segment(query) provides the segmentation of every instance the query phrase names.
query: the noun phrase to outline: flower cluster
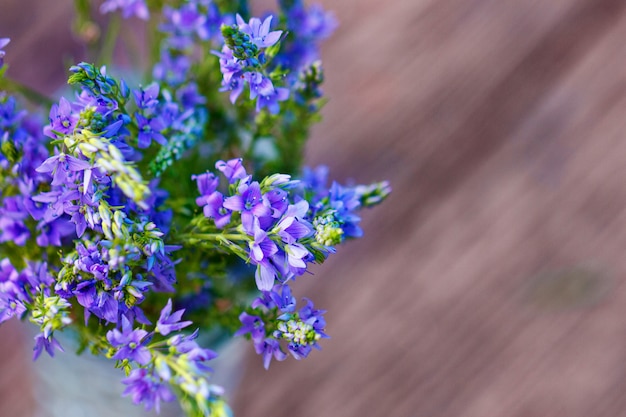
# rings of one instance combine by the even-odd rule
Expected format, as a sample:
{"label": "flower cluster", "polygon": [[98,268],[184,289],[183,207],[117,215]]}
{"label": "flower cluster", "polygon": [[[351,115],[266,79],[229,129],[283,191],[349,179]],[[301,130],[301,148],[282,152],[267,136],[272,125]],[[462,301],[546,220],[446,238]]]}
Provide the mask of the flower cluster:
{"label": "flower cluster", "polygon": [[282,362],[287,356],[280,343],[287,344],[287,351],[297,360],[307,357],[313,348],[321,349],[317,342],[322,338],[329,338],[324,332],[326,324],[323,315],[326,311],[314,309],[312,301],[308,300],[306,305],[296,311],[296,301],[288,285],[277,285],[269,291],[264,291],[263,296],[255,299],[251,305],[253,314],[242,312],[240,318],[242,325],[236,334],[241,335],[248,335],[253,342],[257,354],[262,355],[264,366],[267,370],[273,358]]}
{"label": "flower cluster", "polygon": [[[144,69],[153,78],[134,86],[108,73],[107,67],[83,62],[71,67],[68,82],[76,91],[51,101],[6,77],[4,61],[7,38],[0,38],[0,324],[16,316],[37,326],[33,358],[63,350],[57,335],[70,327],[78,337],[82,348],[112,360],[123,372],[124,395],[148,409],[160,410],[160,403],[177,398],[188,416],[228,415],[221,388],[211,384],[209,363],[217,353],[202,346],[235,335],[249,337],[267,369],[272,359],[305,358],[326,336],[324,311],[316,309],[308,298],[298,309],[289,284],[309,270],[312,263],[321,263],[346,239],[361,237],[359,210],[381,203],[391,190],[386,182],[351,187],[329,182],[327,168],[302,169],[302,152],[311,124],[318,120],[323,100],[319,44],[336,26],[333,16],[315,5],[307,7],[299,0],[279,1],[279,10],[262,18],[249,17],[247,2],[200,0],[185,1],[105,0],[100,7],[101,13],[121,12],[122,16],[150,20],[159,29],[153,67]],[[29,99],[40,111],[29,112],[20,100]]]}
{"label": "flower cluster", "polygon": [[176,334],[168,338],[164,337],[193,324],[189,321],[180,321],[185,310],[178,310],[172,314],[172,303],[170,299],[162,311],[153,331],[149,332],[141,328],[134,328],[129,320],[122,318],[121,328],[115,328],[106,333],[106,339],[110,346],[108,354],[111,358],[117,360],[119,366],[127,370],[128,376],[122,381],[127,387],[122,395],[129,395],[136,404],[143,403],[147,410],[154,408],[159,411],[161,401],[172,401],[175,397],[173,390],[184,396],[191,396],[204,415],[210,415],[213,404],[222,406],[221,396],[223,392],[220,387],[208,383],[206,376],[211,370],[206,363],[217,356],[215,352],[200,347],[195,340],[198,335],[198,331],[188,335]]}
{"label": "flower cluster", "polygon": [[191,241],[206,244],[214,241],[224,245],[227,249],[255,267],[256,286],[264,295],[252,303],[251,308],[262,316],[243,311],[239,318],[243,325],[237,334],[249,334],[258,353],[263,355],[266,369],[272,357],[282,360],[286,357],[280,346],[279,340],[289,341],[288,350],[297,360],[307,356],[312,347],[319,348],[317,341],[325,336],[323,311],[315,310],[310,300],[299,312],[295,313],[295,301],[288,286],[289,282],[307,272],[307,263],[321,262],[346,238],[361,237],[362,231],[358,225],[360,218],[356,213],[361,207],[374,205],[385,198],[391,190],[386,182],[368,186],[344,187],[335,182],[328,190],[326,186],[327,169],[308,170],[303,181],[293,180],[289,175],[275,174],[265,178],[260,182],[253,180],[244,167],[241,158],[216,162],[216,168],[228,185],[228,194],[224,195],[220,188],[220,177],[210,172],[194,176],[200,194],[195,203],[202,208],[203,214],[210,222],[195,221],[194,230],[187,236]]}
{"label": "flower cluster", "polygon": [[331,36],[338,24],[333,12],[327,12],[318,4],[313,4],[307,7],[302,0],[280,0],[279,4],[285,15],[288,30],[291,36],[286,43],[284,50],[276,57],[281,64],[297,73],[305,69],[320,59],[320,43]]}
{"label": "flower cluster", "polygon": [[235,25],[230,26],[224,25],[221,30],[225,43],[220,52],[214,52],[220,59],[220,68],[223,75],[222,87],[221,91],[230,91],[230,99],[233,104],[247,85],[250,91],[250,99],[256,99],[256,108],[257,112],[266,107],[273,115],[279,112],[278,102],[285,101],[289,96],[289,89],[282,87],[275,87],[266,71],[267,65],[266,50],[279,42],[283,31],[270,31],[272,16],[267,17],[262,23],[260,19],[253,18],[247,23],[237,14]]}
{"label": "flower cluster", "polygon": [[[330,188],[318,189],[325,186],[325,168],[318,169],[314,177],[304,181],[292,180],[289,175],[277,174],[264,178],[261,182],[253,181],[244,168],[242,159],[233,159],[228,161],[217,161],[216,168],[228,183],[229,194],[225,195],[219,190],[220,178],[210,172],[194,176],[200,195],[196,200],[206,218],[211,219],[215,228],[220,229],[221,233],[204,233],[203,227],[199,226],[188,237],[202,242],[213,239],[225,244],[248,262],[256,266],[256,283],[259,290],[268,291],[272,289],[276,280],[284,283],[304,273],[308,262],[322,261],[329,253],[334,252],[333,247],[347,238],[361,236],[362,232],[358,225],[360,218],[355,212],[361,207],[362,193],[355,188],[344,187],[334,182]],[[374,186],[372,193],[379,195],[381,200],[388,194],[388,188]],[[205,224],[204,229],[211,231],[210,225]]]}

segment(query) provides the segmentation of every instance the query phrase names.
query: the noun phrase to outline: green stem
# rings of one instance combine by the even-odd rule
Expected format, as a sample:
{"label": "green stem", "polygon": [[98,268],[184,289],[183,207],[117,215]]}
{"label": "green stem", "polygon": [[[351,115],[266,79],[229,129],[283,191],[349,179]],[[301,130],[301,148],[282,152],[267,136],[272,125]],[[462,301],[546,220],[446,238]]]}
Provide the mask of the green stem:
{"label": "green stem", "polygon": [[15,80],[5,77],[0,79],[0,90],[4,90],[21,94],[25,98],[35,104],[49,108],[54,104],[53,100],[47,96],[43,94],[38,92],[31,88]]}
{"label": "green stem", "polygon": [[169,367],[175,371],[179,376],[183,377],[186,381],[193,382],[194,380],[193,376],[191,376],[187,370],[182,367],[174,360],[169,356],[156,351],[153,352],[154,357],[161,357]]}
{"label": "green stem", "polygon": [[146,33],[148,48],[148,63],[146,70],[145,79],[148,80],[152,78],[152,69],[157,62],[159,62],[161,54],[161,33],[159,30],[159,22],[157,18],[152,18],[148,21]]}
{"label": "green stem", "polygon": [[98,58],[97,63],[103,63],[112,62],[116,43],[121,25],[121,17],[117,14],[113,14],[109,20],[109,24],[107,28],[106,35]]}
{"label": "green stem", "polygon": [[208,240],[221,241],[225,240],[236,241],[248,241],[249,239],[248,235],[238,234],[233,234],[211,233],[199,233],[197,234],[191,233],[185,234],[178,236],[182,239]]}

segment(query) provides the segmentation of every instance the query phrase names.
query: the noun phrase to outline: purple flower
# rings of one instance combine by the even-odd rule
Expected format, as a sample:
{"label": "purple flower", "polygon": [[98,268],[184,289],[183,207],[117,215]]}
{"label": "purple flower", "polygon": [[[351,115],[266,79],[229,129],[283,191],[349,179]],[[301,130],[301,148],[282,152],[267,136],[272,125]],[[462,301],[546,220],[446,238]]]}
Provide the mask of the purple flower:
{"label": "purple flower", "polygon": [[178,89],[176,93],[176,97],[184,109],[190,109],[195,107],[206,103],[206,98],[199,92],[197,84],[190,82],[190,83]]}
{"label": "purple flower", "polygon": [[323,314],[326,312],[322,310],[316,310],[310,300],[306,299],[307,305],[300,309],[298,313],[287,312],[278,317],[276,329],[273,333],[274,340],[283,340],[288,342],[288,350],[295,359],[299,360],[307,357],[313,348],[321,349],[318,343],[319,339],[329,337],[324,333],[325,321]]}
{"label": "purple flower", "polygon": [[55,281],[55,277],[52,276],[50,271],[46,262],[28,262],[27,267],[20,273],[20,278],[26,280],[32,287],[36,288],[42,285],[47,286],[53,285]]}
{"label": "purple flower", "polygon": [[78,258],[74,263],[74,268],[81,271],[91,274],[98,280],[104,280],[108,278],[109,267],[105,259],[108,257],[108,250],[100,244],[89,244],[85,247],[81,242],[76,245],[76,250],[78,254]]}
{"label": "purple flower", "polygon": [[321,6],[314,4],[307,8],[301,0],[288,2],[280,0],[281,8],[285,11],[286,17],[287,27],[291,35],[277,58],[280,63],[297,72],[319,59],[319,43],[330,36],[337,26],[337,21],[333,13],[325,11]]}
{"label": "purple flower", "polygon": [[306,264],[304,260],[306,258],[310,255],[309,251],[301,244],[297,243],[293,243],[285,245],[284,250],[286,254],[287,258],[287,262],[291,270],[298,275],[301,275],[306,269]]}
{"label": "purple flower", "polygon": [[5,292],[0,292],[0,324],[7,320],[15,316],[20,316],[26,311],[26,307],[23,302],[13,297],[9,294]]}
{"label": "purple flower", "polygon": [[172,48],[181,50],[186,48],[194,42],[193,35],[195,34],[201,39],[205,40],[210,37],[209,28],[207,24],[207,16],[199,11],[196,4],[190,3],[183,5],[180,9],[176,9],[169,7],[165,7],[163,13],[168,23],[164,25],[160,29],[173,35],[168,39],[168,43]]}
{"label": "purple flower", "polygon": [[92,168],[88,162],[63,153],[59,154],[48,158],[36,170],[37,172],[50,174],[53,178],[51,185],[55,186],[58,185],[64,185],[68,177],[69,173],[81,171]]}
{"label": "purple flower", "polygon": [[255,273],[255,280],[257,287],[260,291],[269,291],[273,286],[276,278],[277,272],[270,262],[266,260],[258,264]]}
{"label": "purple flower", "polygon": [[287,100],[289,97],[289,90],[286,88],[279,87],[274,89],[271,93],[264,95],[259,95],[257,99],[256,107],[256,111],[259,112],[266,107],[271,114],[276,114],[280,111],[279,102]]}
{"label": "purple flower", "polygon": [[216,190],[219,184],[219,179],[212,173],[208,172],[198,175],[193,175],[191,179],[196,181],[199,192],[201,196],[196,201],[199,206],[203,206],[205,203],[200,199],[211,194]]}
{"label": "purple flower", "polygon": [[100,13],[109,13],[122,8],[122,14],[124,18],[128,18],[132,16],[135,16],[143,20],[149,20],[149,11],[147,5],[145,4],[145,0],[107,0],[100,6]]}
{"label": "purple flower", "polygon": [[[264,193],[264,195],[268,202],[272,212],[271,215],[272,219],[269,221],[271,222],[283,216],[289,206],[288,193],[284,190],[280,188],[273,188]],[[261,224],[264,229],[270,226],[269,225]]]}
{"label": "purple flower", "polygon": [[273,84],[269,78],[265,77],[262,73],[258,72],[250,72],[246,74],[247,78],[250,85],[250,99],[254,99],[258,96],[268,96],[274,93],[275,90]]}
{"label": "purple flower", "polygon": [[222,72],[224,81],[228,82],[236,76],[242,76],[236,78],[244,78],[243,67],[245,66],[243,62],[239,61],[234,57],[233,52],[228,46],[224,45],[221,52],[215,51],[211,53],[219,58],[220,68],[221,73]]}
{"label": "purple flower", "polygon": [[51,333],[47,338],[42,334],[38,334],[35,338],[35,344],[34,349],[33,360],[36,360],[44,350],[53,358],[55,349],[64,352],[64,350],[57,340],[56,341]]}
{"label": "purple flower", "polygon": [[138,148],[146,148],[150,146],[152,139],[162,145],[167,145],[167,139],[162,135],[161,131],[165,129],[166,125],[160,117],[148,119],[137,112],[136,117],[139,130],[138,141]]}
{"label": "purple flower", "polygon": [[190,321],[185,321],[181,322],[180,320],[185,310],[183,309],[179,310],[172,314],[170,314],[172,309],[172,303],[170,298],[167,304],[162,310],[158,321],[156,327],[155,331],[163,335],[167,335],[173,331],[176,331],[188,326],[193,323]]}
{"label": "purple flower", "polygon": [[152,356],[149,349],[143,345],[144,338],[148,335],[147,331],[140,329],[133,330],[131,322],[122,315],[122,332],[115,328],[107,333],[107,339],[112,346],[120,348],[112,358],[120,360],[126,359],[133,360],[142,365],[146,365],[151,362]]}
{"label": "purple flower", "polygon": [[12,197],[4,197],[3,205],[0,209],[0,242],[12,241],[17,245],[21,246],[25,244],[30,235],[30,231],[24,223],[28,216],[23,203],[24,198],[20,196],[16,196]]}
{"label": "purple flower", "polygon": [[272,358],[274,358],[279,361],[283,361],[287,356],[281,349],[278,341],[272,338],[266,338],[259,343],[255,343],[255,347],[256,353],[263,356],[264,369],[268,369]]}
{"label": "purple flower", "polygon": [[354,238],[363,236],[363,231],[358,225],[361,219],[359,216],[354,213],[361,205],[359,197],[353,188],[343,187],[334,181],[329,191],[330,206],[335,210],[335,215],[343,224],[341,225],[346,237],[352,237]]}
{"label": "purple flower", "polygon": [[8,258],[0,260],[0,324],[14,316],[19,316],[27,309],[22,301],[28,301],[28,295],[26,286],[29,282],[25,278],[24,274],[18,274]]}
{"label": "purple flower", "polygon": [[133,95],[137,104],[138,108],[143,109],[141,110],[152,109],[158,105],[159,87],[157,83],[154,82],[144,88],[141,88],[133,91]]}
{"label": "purple flower", "polygon": [[72,107],[69,101],[62,97],[58,105],[54,104],[50,111],[49,118],[50,124],[44,127],[44,134],[56,140],[57,136],[55,132],[65,135],[71,134],[76,126],[78,119],[78,115],[72,111]]}
{"label": "purple flower", "polygon": [[265,336],[265,325],[262,319],[259,317],[251,315],[245,312],[242,312],[239,317],[242,324],[242,327],[233,335],[239,336],[250,333],[252,340],[257,341],[262,340]]}
{"label": "purple flower", "polygon": [[231,91],[230,100],[233,104],[242,92],[247,82],[250,86],[250,99],[258,98],[256,108],[257,112],[264,108],[268,108],[269,112],[276,115],[279,111],[278,102],[287,100],[289,96],[289,90],[285,88],[274,88],[272,81],[259,70],[259,61],[264,62],[264,54],[257,49],[269,47],[277,43],[282,35],[282,31],[270,31],[272,16],[267,17],[263,22],[257,18],[251,18],[248,24],[237,14],[236,19],[239,31],[237,39],[230,39],[228,45],[240,45],[244,41],[244,46],[235,46],[235,49],[242,48],[243,52],[234,53],[229,46],[224,45],[221,52],[212,51],[213,54],[219,57],[220,69],[223,75],[221,91]]}
{"label": "purple flower", "polygon": [[326,323],[323,314],[327,311],[323,310],[315,310],[313,303],[310,299],[304,298],[307,304],[299,310],[299,315],[302,320],[307,323],[311,325],[322,337],[327,338],[328,336],[323,333]]}
{"label": "purple flower", "polygon": [[[272,300],[279,309],[284,313],[290,313],[294,311],[296,304],[296,299],[292,295],[290,287],[287,285],[278,285],[273,288],[269,294]],[[280,293],[277,291],[280,290]]]}
{"label": "purple flower", "polygon": [[97,308],[97,299],[96,280],[84,280],[77,284],[75,289],[73,291],[73,295],[75,295],[78,303],[84,307],[89,310]]}
{"label": "purple flower", "polygon": [[216,191],[207,196],[201,197],[196,200],[197,202],[201,201],[204,202],[203,212],[205,217],[213,219],[217,228],[222,229],[230,222],[232,211],[224,207],[224,200],[223,196],[220,192]]}
{"label": "purple flower", "polygon": [[172,401],[175,397],[167,385],[161,382],[160,380],[143,368],[132,370],[129,376],[121,381],[127,386],[122,395],[126,396],[130,395],[135,404],[143,403],[147,411],[154,407],[157,412],[160,412],[160,401],[162,400],[167,402]]}
{"label": "purple flower", "polygon": [[268,237],[267,233],[260,228],[258,220],[255,219],[253,227],[253,233],[254,239],[249,243],[250,257],[253,262],[257,264],[270,257],[278,251],[277,245]]}
{"label": "purple flower", "polygon": [[233,184],[238,180],[247,178],[247,174],[241,158],[237,158],[226,161],[220,160],[216,162],[216,168],[228,179],[229,183]]}
{"label": "purple flower", "polygon": [[209,349],[205,349],[200,347],[195,340],[199,334],[197,329],[190,335],[184,335],[178,334],[168,339],[168,344],[173,347],[176,353],[181,354],[185,354],[190,361],[192,361],[197,368],[204,371],[211,371],[211,369],[202,362],[207,362],[217,357],[217,353]]}
{"label": "purple flower", "polygon": [[289,89],[280,87],[275,88],[270,79],[258,72],[250,72],[245,74],[250,85],[250,99],[257,99],[256,111],[258,112],[263,108],[267,107],[271,114],[276,114],[279,112],[279,107],[278,102],[287,100],[289,97]]}
{"label": "purple flower", "polygon": [[186,79],[191,63],[188,57],[184,55],[178,55],[172,56],[168,49],[162,52],[162,53],[160,62],[156,64],[153,70],[153,74],[154,78],[160,81],[164,81],[172,86],[176,86],[182,84]]}
{"label": "purple flower", "polygon": [[309,206],[307,200],[301,200],[300,202],[294,205],[290,205],[283,217],[277,224],[278,234],[285,243],[292,244],[303,238],[311,236],[314,232],[313,226],[308,222],[304,220]]}
{"label": "purple flower", "polygon": [[38,245],[42,247],[51,246],[61,246],[61,238],[75,234],[75,226],[66,219],[57,219],[49,223],[45,222],[41,222],[37,227],[40,233],[36,240]]}
{"label": "purple flower", "polygon": [[258,218],[271,215],[271,210],[268,202],[264,199],[260,189],[259,183],[255,181],[250,184],[241,183],[238,188],[238,194],[225,199],[223,205],[227,209],[241,213],[242,224],[245,231],[249,233],[253,232],[253,224],[255,217]]}
{"label": "purple flower", "polygon": [[260,47],[266,48],[271,46],[278,42],[282,34],[282,31],[274,31],[270,32],[270,27],[273,16],[268,16],[261,24],[261,20],[257,18],[251,18],[248,24],[246,23],[241,16],[237,13],[236,20],[240,30],[250,36],[251,40],[257,47],[262,48]]}
{"label": "purple flower", "polygon": [[6,47],[10,41],[10,39],[8,38],[0,38],[0,70],[4,65],[4,61],[5,51],[2,50],[2,48]]}

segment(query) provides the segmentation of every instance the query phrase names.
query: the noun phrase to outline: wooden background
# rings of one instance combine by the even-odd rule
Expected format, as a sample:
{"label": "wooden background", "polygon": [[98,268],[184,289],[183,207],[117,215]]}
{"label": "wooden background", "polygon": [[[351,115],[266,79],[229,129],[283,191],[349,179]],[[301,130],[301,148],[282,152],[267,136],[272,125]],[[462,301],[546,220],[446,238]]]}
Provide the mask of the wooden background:
{"label": "wooden background", "polygon": [[[335,177],[360,181],[390,180],[395,192],[384,205],[364,214],[365,239],[349,243],[310,277],[299,280],[298,295],[308,295],[327,312],[329,339],[307,361],[274,363],[267,373],[249,346],[248,367],[234,401],[235,416],[441,417],[626,416],[626,182],[626,2],[622,0],[349,0],[321,2],[336,12],[342,26],[323,48],[330,102],[306,152],[310,164],[327,163]],[[0,0],[0,36],[15,37],[7,52],[13,75],[44,91],[65,77],[58,57],[81,53],[69,36],[68,0]],[[0,417],[18,416],[16,398],[28,405],[28,386],[19,352],[29,353],[29,347],[19,346],[11,324],[0,329]]]}

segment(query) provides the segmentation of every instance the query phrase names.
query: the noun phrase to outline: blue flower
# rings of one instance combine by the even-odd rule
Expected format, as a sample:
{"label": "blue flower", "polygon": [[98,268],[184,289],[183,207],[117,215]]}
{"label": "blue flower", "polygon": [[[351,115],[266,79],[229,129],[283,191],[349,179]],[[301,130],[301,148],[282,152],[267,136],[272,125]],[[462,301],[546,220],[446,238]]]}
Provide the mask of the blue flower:
{"label": "blue flower", "polygon": [[57,340],[50,333],[47,337],[42,333],[35,336],[35,343],[33,356],[33,360],[36,360],[44,350],[53,358],[55,349],[64,352],[64,350]]}
{"label": "blue flower", "polygon": [[155,331],[163,335],[167,335],[173,331],[176,331],[188,326],[193,323],[190,321],[180,321],[185,310],[184,309],[176,311],[175,313],[171,314],[172,306],[172,302],[170,298],[167,304],[162,310],[158,321],[156,327]]}
{"label": "blue flower", "polygon": [[12,197],[4,197],[3,206],[0,206],[0,242],[12,241],[19,246],[23,246],[31,235],[30,231],[26,226],[24,222],[27,220],[28,215],[23,204],[24,200],[21,196],[16,196]]}
{"label": "blue flower", "polygon": [[239,317],[242,324],[242,327],[233,335],[238,336],[250,334],[251,338],[256,341],[261,340],[265,337],[265,325],[262,319],[259,317],[251,315],[245,312],[242,312]]}
{"label": "blue flower", "polygon": [[271,210],[268,203],[264,198],[261,192],[259,183],[255,181],[249,184],[243,183],[240,184],[235,195],[228,197],[224,200],[223,206],[232,211],[241,213],[242,224],[245,231],[249,233],[253,232],[253,224],[255,218],[260,218],[271,215]]}
{"label": "blue flower", "polygon": [[267,338],[258,343],[254,345],[257,354],[262,355],[265,369],[269,369],[270,361],[274,358],[279,361],[285,360],[287,356],[282,350],[279,343],[276,339],[271,338]]}
{"label": "blue flower", "polygon": [[[296,298],[292,295],[290,287],[287,285],[277,285],[270,291],[270,296],[272,300],[280,310],[284,313],[290,313],[294,311],[296,304]],[[280,293],[278,292],[280,289]]]}
{"label": "blue flower", "polygon": [[91,168],[91,165],[86,161],[64,153],[61,153],[57,155],[50,157],[42,163],[42,165],[36,169],[37,172],[50,174],[53,178],[51,185],[55,186],[58,185],[65,185],[68,178],[72,173],[86,170]]}
{"label": "blue flower", "polygon": [[199,206],[203,206],[205,204],[203,198],[212,194],[217,188],[219,184],[219,178],[212,173],[208,172],[201,174],[192,176],[192,180],[196,181],[198,189],[200,196],[196,201]]}
{"label": "blue flower", "polygon": [[128,377],[121,381],[127,386],[122,395],[125,396],[131,396],[132,400],[135,404],[143,403],[146,410],[154,409],[160,413],[160,402],[163,401],[169,402],[176,398],[167,385],[160,380],[160,378],[156,377],[145,368],[139,368],[131,371]]}
{"label": "blue flower", "polygon": [[74,113],[70,103],[63,97],[62,97],[59,104],[54,104],[50,111],[49,118],[50,124],[44,127],[44,134],[56,140],[57,135],[53,132],[57,132],[63,135],[67,135],[72,133],[78,121],[78,114]]}
{"label": "blue flower", "polygon": [[196,201],[199,205],[203,206],[203,212],[205,217],[213,219],[216,227],[221,230],[230,223],[232,211],[224,207],[224,197],[220,192],[216,191],[207,196],[199,197]]}
{"label": "blue flower", "polygon": [[232,184],[238,180],[247,178],[247,174],[241,158],[236,158],[226,161],[220,160],[216,162],[216,168],[226,177],[228,181]]}
{"label": "blue flower", "polygon": [[286,101],[289,97],[289,89],[280,87],[278,87],[273,89],[270,93],[264,94],[259,94],[256,105],[256,111],[259,112],[266,107],[271,114],[278,114],[280,108],[278,102]]}
{"label": "blue flower", "polygon": [[262,22],[257,18],[251,18],[247,24],[239,14],[237,14],[236,19],[237,24],[242,32],[247,34],[255,45],[260,48],[266,48],[272,46],[278,42],[282,34],[282,31],[270,31],[270,27],[273,16],[269,16]]}
{"label": "blue flower", "polygon": [[167,145],[167,140],[161,132],[166,128],[166,126],[162,119],[159,117],[149,119],[136,112],[136,117],[139,130],[138,141],[138,148],[146,148],[150,146],[152,140],[153,140],[162,145]]}
{"label": "blue flower", "polygon": [[123,360],[125,359],[132,360],[142,365],[146,365],[151,362],[152,356],[149,349],[143,344],[148,333],[147,331],[140,329],[133,330],[131,322],[123,316],[122,319],[122,331],[118,330],[117,328],[107,332],[107,339],[112,346],[119,348],[113,357],[114,359]]}
{"label": "blue flower", "polygon": [[161,89],[157,83],[152,83],[144,88],[140,88],[133,91],[133,95],[138,108],[144,110],[151,109],[155,108],[158,104],[159,89]]}

